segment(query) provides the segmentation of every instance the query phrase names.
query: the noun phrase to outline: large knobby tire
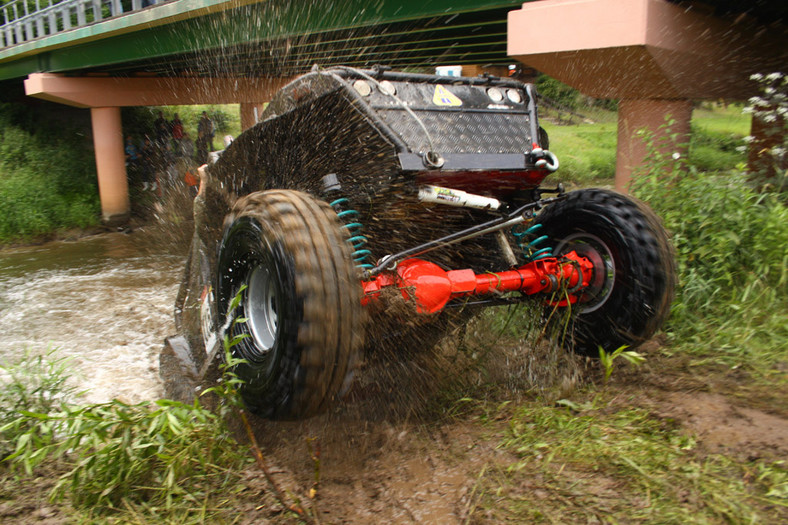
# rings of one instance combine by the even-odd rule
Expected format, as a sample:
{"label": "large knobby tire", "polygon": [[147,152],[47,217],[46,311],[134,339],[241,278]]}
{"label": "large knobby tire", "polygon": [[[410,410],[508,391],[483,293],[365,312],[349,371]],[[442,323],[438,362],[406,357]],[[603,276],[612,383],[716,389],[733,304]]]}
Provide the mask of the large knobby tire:
{"label": "large knobby tire", "polygon": [[535,220],[544,226],[540,233],[548,235],[556,256],[573,250],[591,260],[595,266],[594,278],[590,287],[582,293],[577,304],[571,306],[571,315],[567,324],[553,306],[548,307],[546,314],[556,332],[553,336],[577,353],[590,356],[599,356],[599,347],[610,353],[623,345],[633,348],[652,336],[662,325],[669,313],[675,286],[675,265],[673,251],[660,220],[644,203],[612,191],[595,189],[570,192],[566,199],[548,206]]}
{"label": "large knobby tire", "polygon": [[239,306],[230,314],[234,319],[245,318],[246,322],[236,322],[228,329],[231,336],[246,335],[232,350],[233,356],[246,360],[234,370],[245,383],[240,391],[247,407],[260,416],[275,419],[300,419],[324,412],[349,387],[363,341],[364,315],[361,304],[361,287],[357,271],[352,261],[347,237],[332,207],[307,194],[286,189],[253,193],[238,200],[225,221],[225,231],[218,256],[217,309],[223,319],[232,300],[245,284]]}

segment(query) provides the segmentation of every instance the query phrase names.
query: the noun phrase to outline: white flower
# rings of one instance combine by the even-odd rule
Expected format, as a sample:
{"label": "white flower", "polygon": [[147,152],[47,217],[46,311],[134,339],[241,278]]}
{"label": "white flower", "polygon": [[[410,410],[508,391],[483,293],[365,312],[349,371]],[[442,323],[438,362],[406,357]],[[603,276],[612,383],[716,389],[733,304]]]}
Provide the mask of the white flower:
{"label": "white flower", "polygon": [[750,77],[751,80],[760,81],[762,78],[763,80],[763,75],[759,73],[755,73],[757,74],[752,74]]}
{"label": "white flower", "polygon": [[777,80],[783,77],[783,74],[779,72],[774,72],[772,73],[771,73],[765,77],[767,81],[772,81]]}
{"label": "white flower", "polygon": [[678,152],[674,152],[672,155],[673,160],[679,160],[681,158],[681,154]]}

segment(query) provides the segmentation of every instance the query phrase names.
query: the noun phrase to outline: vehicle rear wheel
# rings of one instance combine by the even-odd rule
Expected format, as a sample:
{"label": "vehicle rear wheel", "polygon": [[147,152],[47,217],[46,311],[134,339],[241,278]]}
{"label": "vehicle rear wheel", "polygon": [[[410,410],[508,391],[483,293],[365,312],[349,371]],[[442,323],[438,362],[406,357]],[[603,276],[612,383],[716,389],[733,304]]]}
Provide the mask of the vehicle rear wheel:
{"label": "vehicle rear wheel", "polygon": [[547,315],[557,332],[554,336],[578,353],[598,357],[600,346],[609,353],[623,345],[636,346],[652,336],[663,324],[669,313],[675,282],[675,265],[672,248],[659,218],[642,202],[608,190],[588,189],[571,192],[566,199],[550,205],[537,217],[536,222],[543,225],[542,233],[549,235],[555,256],[574,251],[594,262],[595,270],[591,285],[583,291],[573,309],[568,325],[556,320],[555,306],[548,307]]}
{"label": "vehicle rear wheel", "polygon": [[230,336],[246,335],[231,349],[233,356],[246,361],[235,368],[235,373],[245,382],[240,392],[247,407],[258,415],[274,419],[298,419],[324,412],[349,387],[363,341],[364,315],[361,304],[361,288],[345,234],[333,208],[307,194],[288,190],[273,190],[251,194],[239,199],[225,221],[225,231],[218,256],[217,309],[222,317],[244,284],[238,307],[228,315],[245,321],[232,323],[228,329]]}

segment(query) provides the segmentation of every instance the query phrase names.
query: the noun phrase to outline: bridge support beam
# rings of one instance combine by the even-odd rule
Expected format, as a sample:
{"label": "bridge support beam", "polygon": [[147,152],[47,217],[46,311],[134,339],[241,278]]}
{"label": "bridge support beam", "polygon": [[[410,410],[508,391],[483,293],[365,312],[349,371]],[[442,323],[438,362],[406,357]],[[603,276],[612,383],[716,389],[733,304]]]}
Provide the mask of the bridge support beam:
{"label": "bridge support beam", "polygon": [[126,170],[120,107],[95,107],[90,109],[99,189],[102,212],[102,217],[105,223],[113,224],[125,222],[129,218],[130,208]]}
{"label": "bridge support beam", "polygon": [[275,92],[291,80],[284,78],[221,78],[69,77],[48,73],[33,73],[25,81],[26,94],[41,99],[82,108],[90,108],[91,114],[102,214],[105,222],[116,223],[127,219],[130,214],[130,204],[125,166],[124,142],[121,124],[120,107],[140,106],[241,103],[243,130],[254,124],[254,108],[261,112],[263,106],[248,101],[269,101]]}
{"label": "bridge support beam", "polygon": [[[687,156],[692,112],[692,101],[684,99],[621,99],[618,108],[618,124],[615,185],[616,191],[627,192],[634,172],[642,165],[648,154],[648,147],[644,138],[638,134],[639,130],[644,129],[651,133],[657,150],[664,155],[678,155],[682,157]],[[668,138],[668,133],[677,135],[674,141]],[[671,121],[670,130],[666,128],[669,119]]]}
{"label": "bridge support beam", "polygon": [[676,120],[672,132],[689,133],[690,99],[744,99],[756,94],[757,86],[748,79],[751,73],[782,71],[788,59],[785,37],[780,25],[768,26],[746,16],[728,18],[714,17],[694,2],[679,3],[666,0],[544,0],[523,3],[522,8],[508,14],[508,54],[517,60],[595,97],[620,99],[616,179],[616,188],[623,191],[627,188],[632,171],[644,158],[645,146],[634,133],[643,126],[658,135],[667,115]]}

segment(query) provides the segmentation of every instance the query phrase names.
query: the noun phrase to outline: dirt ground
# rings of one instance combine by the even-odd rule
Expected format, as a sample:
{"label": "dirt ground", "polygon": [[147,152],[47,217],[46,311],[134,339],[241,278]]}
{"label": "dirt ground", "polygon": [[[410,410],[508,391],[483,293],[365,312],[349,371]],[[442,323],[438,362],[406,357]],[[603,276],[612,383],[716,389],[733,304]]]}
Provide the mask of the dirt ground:
{"label": "dirt ground", "polygon": [[[432,424],[408,422],[372,422],[344,414],[336,419],[322,418],[299,424],[276,424],[267,428],[264,444],[276,478],[283,486],[296,493],[307,494],[314,481],[314,465],[305,440],[312,439],[320,443],[321,457],[318,497],[313,504],[322,523],[467,523],[474,504],[473,495],[475,483],[484,470],[494,463],[504,468],[515,460],[497,446],[508,425],[504,420],[484,427],[462,419]],[[788,457],[788,421],[786,417],[739,405],[724,395],[710,393],[668,392],[642,398],[643,405],[651,405],[660,416],[673,419],[696,436],[700,446],[711,452],[722,452],[733,457],[778,459]],[[257,518],[251,518],[245,523],[255,523]]]}
{"label": "dirt ground", "polygon": [[[333,413],[303,422],[279,423],[257,421],[256,433],[277,481],[289,493],[301,495],[305,505],[311,507],[321,523],[350,524],[387,523],[417,523],[444,524],[489,522],[476,506],[478,482],[486,470],[505,469],[517,461],[511,453],[499,446],[509,424],[505,415],[480,422],[479,411],[451,415],[431,413],[421,402],[407,396],[388,406],[379,399],[348,404]],[[696,436],[699,453],[720,453],[745,461],[764,459],[775,461],[788,457],[788,411],[763,401],[772,394],[742,396],[737,379],[688,375],[678,363],[657,359],[641,369],[628,369],[606,387],[612,398],[611,405],[640,407]],[[267,498],[268,508],[258,506],[241,523],[258,523],[275,517],[280,506]],[[521,395],[508,388],[489,394],[503,401]],[[317,445],[321,453],[317,477],[313,453]],[[550,378],[553,383],[565,381],[566,369]],[[597,369],[581,371],[587,382]],[[310,488],[316,488],[316,498],[308,500]],[[407,399],[416,406],[407,409]]]}

